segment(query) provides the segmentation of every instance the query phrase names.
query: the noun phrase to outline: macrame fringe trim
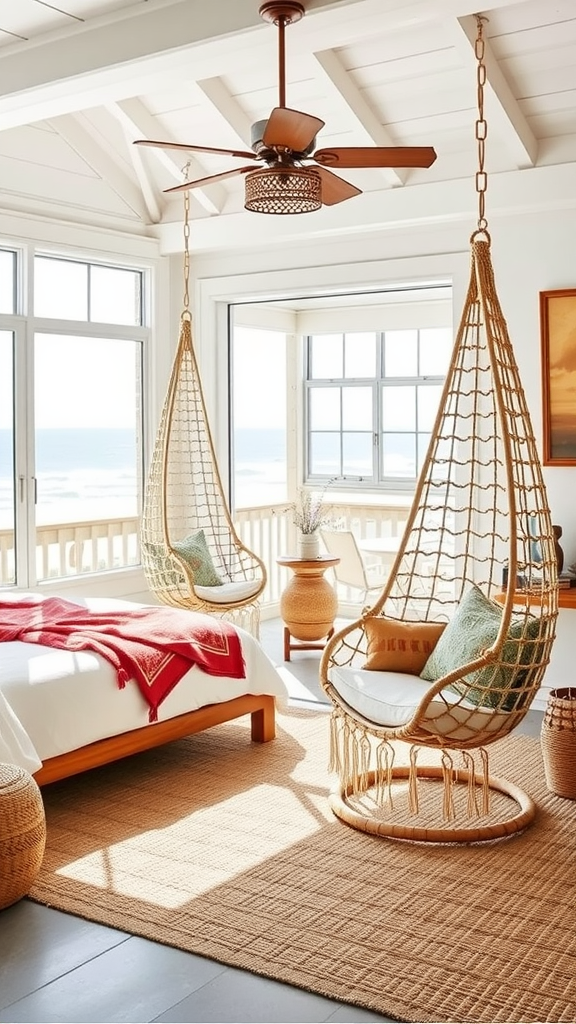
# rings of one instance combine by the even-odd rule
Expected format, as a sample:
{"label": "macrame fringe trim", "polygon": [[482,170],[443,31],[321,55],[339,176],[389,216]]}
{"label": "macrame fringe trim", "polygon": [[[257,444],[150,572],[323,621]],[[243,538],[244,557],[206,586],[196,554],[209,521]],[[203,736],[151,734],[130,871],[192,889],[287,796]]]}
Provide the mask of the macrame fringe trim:
{"label": "macrame fringe trim", "polygon": [[[338,708],[331,713],[329,770],[337,774],[343,788],[352,795],[357,797],[372,789],[377,807],[393,809],[393,770],[395,755],[395,747],[387,740],[375,741],[368,729],[362,728]],[[467,799],[466,804],[466,818],[476,818],[488,816],[490,809],[490,795],[488,753],[483,747],[475,751],[480,761],[478,772],[475,757],[470,751],[460,751],[461,766],[456,766],[453,754],[446,750],[441,750],[441,762],[443,787],[442,816],[444,820],[451,821],[457,818],[454,797],[454,785],[465,783],[460,771],[466,772]],[[410,812],[416,816],[419,811],[419,780],[417,762],[422,747],[412,744],[410,748],[408,783],[408,799]],[[482,778],[479,786],[476,780],[478,774]],[[374,781],[370,778],[374,765]]]}

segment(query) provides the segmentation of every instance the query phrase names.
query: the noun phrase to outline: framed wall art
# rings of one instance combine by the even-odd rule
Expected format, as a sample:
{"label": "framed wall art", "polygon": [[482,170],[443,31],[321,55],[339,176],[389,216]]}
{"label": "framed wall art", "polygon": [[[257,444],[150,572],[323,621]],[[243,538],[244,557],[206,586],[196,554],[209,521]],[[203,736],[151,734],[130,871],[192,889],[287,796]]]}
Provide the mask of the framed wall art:
{"label": "framed wall art", "polygon": [[542,372],[543,427],[543,465],[576,466],[576,288],[540,292],[540,313]]}

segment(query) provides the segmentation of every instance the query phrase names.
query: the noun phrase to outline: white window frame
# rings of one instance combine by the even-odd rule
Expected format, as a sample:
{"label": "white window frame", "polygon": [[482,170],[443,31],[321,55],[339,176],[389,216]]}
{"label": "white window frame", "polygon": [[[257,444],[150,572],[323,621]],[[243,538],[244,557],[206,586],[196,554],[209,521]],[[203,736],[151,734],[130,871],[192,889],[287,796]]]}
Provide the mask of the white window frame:
{"label": "white window frame", "polygon": [[[368,260],[351,263],[327,263],[320,266],[303,266],[300,250],[295,258],[296,266],[278,270],[252,269],[250,265],[243,266],[240,272],[229,273],[224,265],[217,275],[211,260],[204,267],[200,258],[195,262],[196,278],[194,291],[195,327],[194,333],[196,353],[201,370],[204,396],[211,425],[212,437],[223,481],[230,480],[230,394],[222,382],[228,380],[229,307],[238,303],[271,303],[293,298],[363,294],[396,288],[408,281],[411,287],[442,283],[452,288],[452,320],[456,324],[465,298],[469,282],[469,248],[456,252],[402,258]],[[180,266],[180,258],[173,258],[173,267]]]}
{"label": "white window frame", "polygon": [[[166,369],[153,355],[154,337],[162,318],[167,322],[169,309],[167,263],[164,269],[160,260],[126,253],[32,241],[16,242],[8,238],[0,238],[0,247],[17,253],[16,314],[0,314],[0,329],[14,332],[15,339],[15,365],[14,424],[16,431],[15,486],[23,490],[24,501],[17,496],[15,509],[17,588],[35,589],[54,588],[54,581],[36,581],[35,554],[36,546],[33,496],[35,486],[33,409],[34,405],[33,353],[35,334],[53,334],[136,341],[142,344],[142,376],[143,472],[145,476],[154,439],[158,414],[164,394]],[[33,316],[34,259],[36,255],[139,272],[143,276],[142,325],[121,325]],[[109,591],[115,577],[136,574],[141,578],[141,566],[129,567],[57,579],[57,589],[78,588],[78,581],[104,579]],[[147,239],[142,248],[150,248]],[[176,348],[175,340],[169,351]]]}
{"label": "white window frame", "polygon": [[[338,488],[343,490],[360,488],[365,491],[378,491],[411,492],[414,488],[422,458],[419,446],[420,432],[417,421],[414,431],[408,432],[414,437],[416,457],[416,471],[414,477],[387,476],[382,469],[381,441],[383,436],[383,414],[386,388],[393,386],[407,386],[415,388],[444,385],[445,375],[419,375],[395,377],[385,375],[384,358],[384,349],[386,330],[374,331],[376,342],[376,368],[373,376],[360,378],[344,377],[324,378],[311,376],[312,350],[315,337],[320,337],[322,332],[304,337],[303,421],[304,425],[304,483],[311,486],[320,485],[336,480]],[[342,394],[345,389],[356,387],[369,388],[372,392],[372,472],[365,476],[321,474],[315,473],[311,464],[311,448],[313,431],[309,421],[311,392],[316,389],[337,388]],[[430,325],[414,325],[405,329],[418,334],[418,347],[422,344],[419,334]],[[330,433],[339,434],[341,458],[344,436],[347,432],[341,424],[339,429],[334,428]],[[326,333],[341,334],[345,344],[347,335],[356,332],[346,331]]]}

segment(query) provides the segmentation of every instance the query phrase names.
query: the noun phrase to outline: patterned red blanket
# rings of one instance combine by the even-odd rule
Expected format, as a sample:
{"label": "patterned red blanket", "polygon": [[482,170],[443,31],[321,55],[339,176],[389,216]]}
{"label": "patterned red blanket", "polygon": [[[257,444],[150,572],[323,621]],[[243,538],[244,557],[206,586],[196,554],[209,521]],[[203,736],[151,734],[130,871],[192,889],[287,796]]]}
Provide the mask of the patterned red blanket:
{"label": "patterned red blanket", "polygon": [[116,668],[119,689],[130,680],[135,680],[149,706],[149,721],[156,721],[159,706],[186,672],[195,665],[210,675],[245,678],[245,667],[239,634],[231,623],[204,614],[165,606],[139,608],[110,612],[94,612],[61,598],[49,598],[12,601],[2,598],[0,602],[0,641],[22,641],[70,650],[92,649],[106,659]]}

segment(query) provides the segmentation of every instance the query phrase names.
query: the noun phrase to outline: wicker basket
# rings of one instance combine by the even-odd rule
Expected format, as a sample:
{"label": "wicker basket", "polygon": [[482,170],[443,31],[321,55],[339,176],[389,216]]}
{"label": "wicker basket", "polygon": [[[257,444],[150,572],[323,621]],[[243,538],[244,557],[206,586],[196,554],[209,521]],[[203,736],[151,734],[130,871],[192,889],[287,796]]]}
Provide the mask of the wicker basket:
{"label": "wicker basket", "polygon": [[576,799],[576,687],[565,687],[552,690],[549,696],[541,731],[541,743],[546,781],[549,790],[557,795],[571,799]]}
{"label": "wicker basket", "polygon": [[26,894],[37,876],[43,859],[46,835],[46,826],[43,802],[38,785],[28,772],[13,764],[0,762],[0,909],[10,906]]}

